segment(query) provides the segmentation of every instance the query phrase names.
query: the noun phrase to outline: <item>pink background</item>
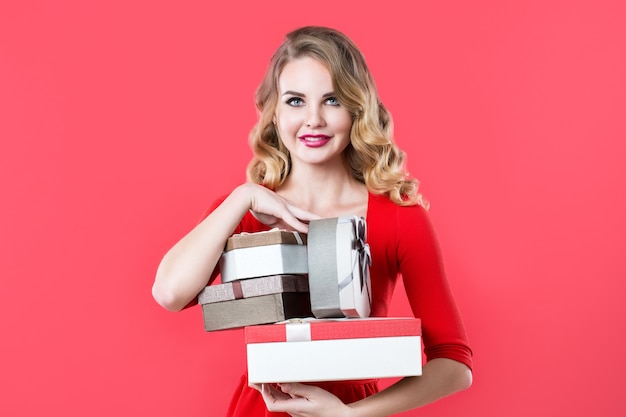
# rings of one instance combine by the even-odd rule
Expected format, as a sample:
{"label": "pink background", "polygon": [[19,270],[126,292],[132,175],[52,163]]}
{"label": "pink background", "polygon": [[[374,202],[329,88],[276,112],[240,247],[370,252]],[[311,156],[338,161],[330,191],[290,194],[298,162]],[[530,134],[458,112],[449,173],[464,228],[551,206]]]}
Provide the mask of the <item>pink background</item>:
{"label": "pink background", "polygon": [[[199,308],[174,315],[158,307],[149,294],[155,270],[164,252],[193,225],[212,200],[244,180],[248,132],[255,119],[252,95],[272,53],[288,30],[307,24],[333,25],[353,38],[365,53],[383,99],[395,118],[397,142],[409,153],[408,168],[422,183],[440,239],[449,275],[475,351],[475,383],[470,390],[405,416],[616,416],[624,413],[625,331],[626,163],[626,11],[621,1],[407,1],[403,4],[330,1],[306,2],[106,1],[0,1],[0,316],[2,336],[0,363],[0,414],[8,416],[62,415],[67,416],[221,416],[245,362],[242,332],[204,333]],[[409,313],[400,290],[392,314]]]}

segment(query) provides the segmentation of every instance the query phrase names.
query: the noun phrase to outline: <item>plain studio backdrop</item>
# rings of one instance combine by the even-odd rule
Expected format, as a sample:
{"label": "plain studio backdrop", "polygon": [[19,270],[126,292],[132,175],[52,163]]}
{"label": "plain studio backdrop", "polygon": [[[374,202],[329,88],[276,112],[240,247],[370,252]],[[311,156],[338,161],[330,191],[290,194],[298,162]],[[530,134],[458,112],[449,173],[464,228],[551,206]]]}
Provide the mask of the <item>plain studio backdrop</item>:
{"label": "plain studio backdrop", "polygon": [[[221,416],[246,363],[242,331],[204,332],[199,307],[177,314],[165,311],[152,300],[150,290],[160,257],[195,224],[212,200],[242,182],[250,153],[246,138],[256,118],[252,95],[284,33],[306,24],[333,26],[349,35],[364,52],[384,102],[393,114],[397,143],[409,153],[408,166],[432,204],[430,214],[438,232],[449,277],[475,353],[473,388],[405,416],[619,416],[624,410],[625,247],[626,85],[626,11],[621,1],[416,1],[396,2],[328,1],[308,2],[106,1],[0,1],[0,330],[0,414],[4,416]],[[400,286],[391,313],[398,316],[410,314]]]}

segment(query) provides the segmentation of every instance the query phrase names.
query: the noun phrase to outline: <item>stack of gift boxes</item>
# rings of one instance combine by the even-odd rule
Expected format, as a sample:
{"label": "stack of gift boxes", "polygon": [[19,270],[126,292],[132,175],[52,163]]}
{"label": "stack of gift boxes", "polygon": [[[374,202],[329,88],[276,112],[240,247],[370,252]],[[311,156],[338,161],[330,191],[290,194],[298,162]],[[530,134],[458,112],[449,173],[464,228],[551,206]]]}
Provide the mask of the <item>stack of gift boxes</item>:
{"label": "stack of gift boxes", "polygon": [[413,318],[370,318],[371,294],[369,272],[371,258],[366,238],[366,220],[355,215],[310,221],[308,235],[281,230],[235,235],[228,240],[219,263],[222,283],[206,287],[197,298],[202,307],[205,329],[209,331],[245,327],[249,383],[262,383],[329,381],[421,375],[421,321]]}
{"label": "stack of gift boxes", "polygon": [[260,324],[272,323],[292,318],[312,316],[307,275],[308,274],[306,235],[278,230],[272,230],[267,232],[235,235],[228,240],[219,262],[222,284],[207,287],[198,295],[198,303],[202,306],[205,330],[210,331],[228,329]]}

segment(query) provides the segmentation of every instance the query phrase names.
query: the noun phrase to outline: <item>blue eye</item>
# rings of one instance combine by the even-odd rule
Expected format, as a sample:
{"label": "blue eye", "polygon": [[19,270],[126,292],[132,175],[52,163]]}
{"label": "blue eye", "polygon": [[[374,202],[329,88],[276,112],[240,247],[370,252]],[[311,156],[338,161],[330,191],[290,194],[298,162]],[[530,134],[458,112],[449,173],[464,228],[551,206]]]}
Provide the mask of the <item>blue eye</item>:
{"label": "blue eye", "polygon": [[340,104],[337,98],[335,97],[330,97],[326,99],[326,103],[333,106],[339,106]]}
{"label": "blue eye", "polygon": [[292,97],[288,99],[287,98],[286,103],[291,106],[298,107],[304,105],[304,101],[299,97]]}

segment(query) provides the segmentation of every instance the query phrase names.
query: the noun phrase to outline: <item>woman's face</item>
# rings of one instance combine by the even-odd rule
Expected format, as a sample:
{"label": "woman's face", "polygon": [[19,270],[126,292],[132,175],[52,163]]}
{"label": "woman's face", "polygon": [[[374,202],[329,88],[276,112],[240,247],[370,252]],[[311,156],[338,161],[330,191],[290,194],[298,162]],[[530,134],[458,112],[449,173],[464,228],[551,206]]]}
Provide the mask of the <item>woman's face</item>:
{"label": "woman's face", "polygon": [[350,142],[350,132],[352,124],[352,118],[348,111],[339,103],[334,92],[330,73],[324,64],[317,60],[309,57],[302,57],[286,64],[278,80],[278,102],[275,113],[275,121],[281,140],[289,151],[294,165],[300,162],[312,164],[341,163],[341,154]]}

